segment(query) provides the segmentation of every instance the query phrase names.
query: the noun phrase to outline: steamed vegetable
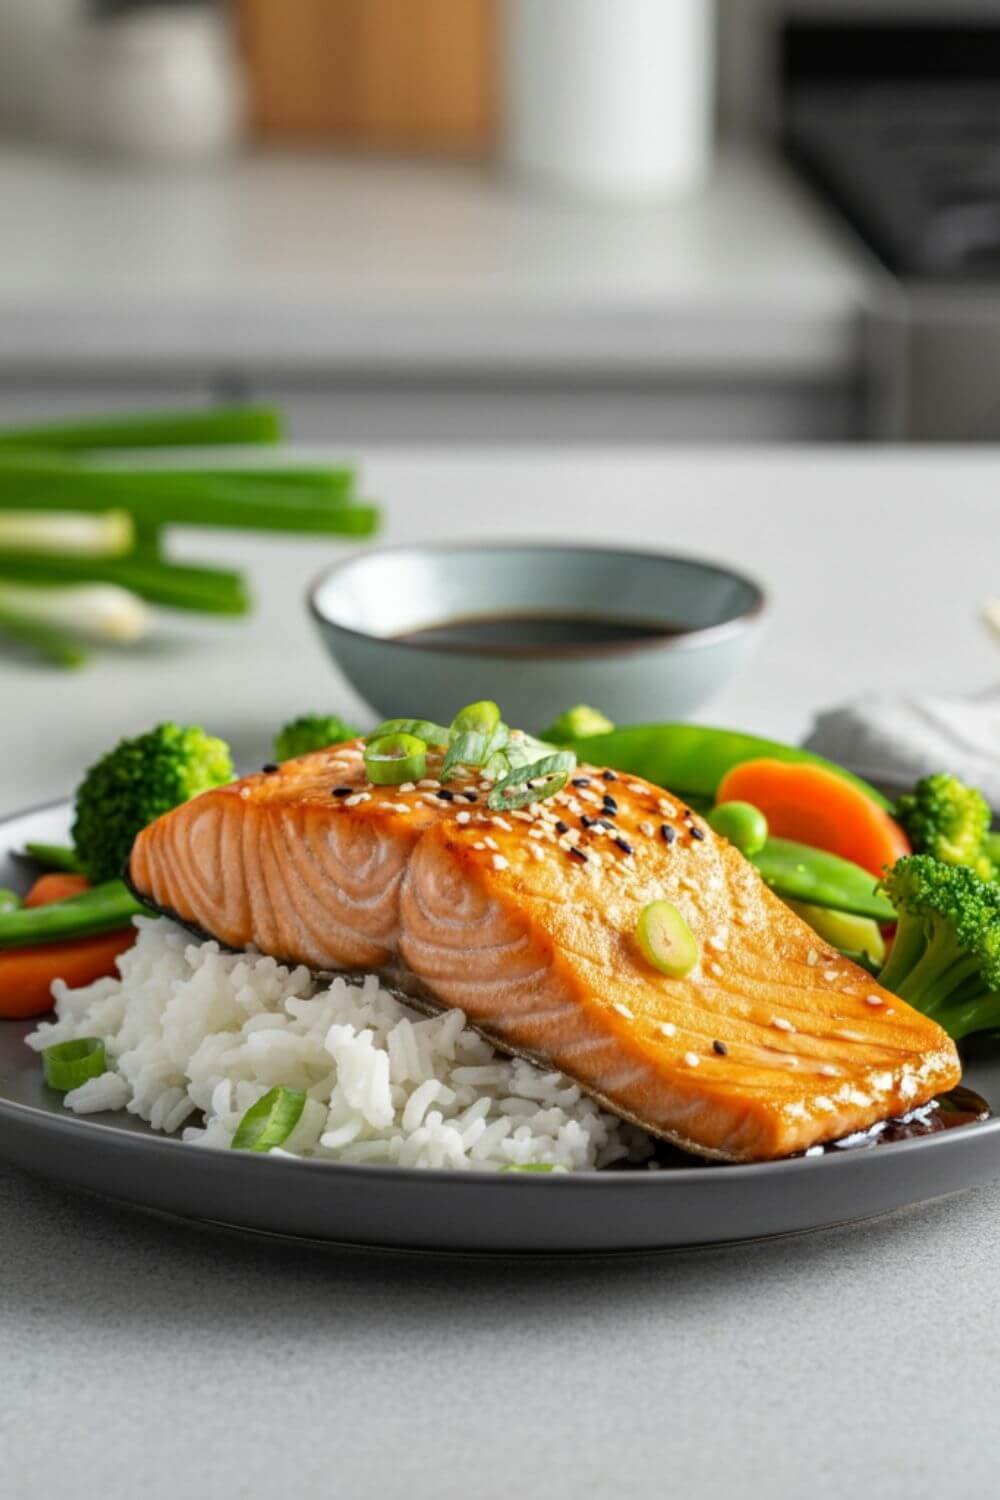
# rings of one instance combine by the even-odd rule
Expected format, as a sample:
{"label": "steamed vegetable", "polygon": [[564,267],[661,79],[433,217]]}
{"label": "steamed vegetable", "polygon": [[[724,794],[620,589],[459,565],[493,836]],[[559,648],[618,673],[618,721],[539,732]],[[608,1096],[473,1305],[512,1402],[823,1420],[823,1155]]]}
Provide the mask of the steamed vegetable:
{"label": "steamed vegetable", "polygon": [[789,899],[786,904],[811,927],[819,937],[845,955],[857,961],[858,955],[863,955],[868,959],[867,967],[877,969],[886,957],[886,944],[878,923],[871,918],[855,915]]}
{"label": "steamed vegetable", "polygon": [[[22,917],[21,929],[35,946],[0,947],[0,1019],[28,1019],[44,1014],[52,1007],[51,986],[58,977],[72,987],[86,985],[115,972],[115,960],[134,943],[135,932],[128,919],[138,909],[129,896],[132,911],[116,924],[116,930],[94,933],[53,942],[49,932],[40,935],[39,929],[47,924],[51,928],[53,913],[57,921],[82,898],[61,899],[55,886],[38,882],[29,894],[30,909],[6,911],[0,905],[0,927],[14,917]],[[39,905],[44,901],[55,904]]]}
{"label": "steamed vegetable", "polygon": [[741,852],[748,857],[760,852],[766,844],[769,831],[767,820],[759,809],[747,802],[732,801],[719,804],[709,813],[708,822],[714,832],[726,838]]}
{"label": "steamed vegetable", "polygon": [[828,768],[807,763],[791,764],[772,758],[746,761],[728,771],[718,787],[717,802],[749,802],[764,814],[772,834],[838,855],[868,870],[877,880],[886,868],[911,851],[904,832],[872,797]]}
{"label": "steamed vegetable", "polygon": [[947,864],[928,855],[915,855],[898,862],[882,883],[898,915],[898,927],[889,957],[879,977],[880,984],[938,1022],[956,1040],[975,1032],[1000,1027],[1000,892],[965,866]]}
{"label": "steamed vegetable", "polygon": [[895,917],[894,908],[886,895],[882,893],[869,872],[854,864],[828,852],[779,838],[770,838],[764,848],[750,859],[764,880],[781,897],[871,918],[878,922],[892,922]]}
{"label": "steamed vegetable", "polygon": [[615,725],[599,710],[588,705],[580,704],[566,710],[558,716],[548,728],[541,733],[541,739],[558,744],[568,743],[576,740],[609,733],[615,729]]}
{"label": "steamed vegetable", "polygon": [[920,779],[911,792],[899,797],[895,809],[896,816],[908,835],[915,852],[928,854],[948,864],[969,866],[984,879],[993,879],[995,875],[994,861],[985,844],[993,815],[984,794],[947,773],[938,773]]}
{"label": "steamed vegetable", "polygon": [[336,715],[311,714],[299,716],[285,724],[274,740],[274,751],[276,760],[281,762],[299,757],[357,737],[358,731]]}
{"label": "steamed vegetable", "polygon": [[137,834],[160,816],[203,791],[233,780],[233,767],[228,745],[197,727],[183,727],[167,722],[138,737],[124,740],[88,770],[76,794],[73,839],[84,872],[94,882],[111,880],[123,870]]}
{"label": "steamed vegetable", "polygon": [[51,904],[30,906],[26,903],[15,909],[0,912],[0,951],[26,946],[59,945],[68,940],[127,929],[134,915],[147,914],[121,880],[113,880],[89,888],[75,895],[58,899]]}
{"label": "steamed vegetable", "polygon": [[877,806],[888,811],[890,802],[873,787],[842,768],[810,752],[745,733],[690,724],[661,723],[629,727],[565,742],[581,759],[643,777],[691,803],[714,798],[726,774],[745,761],[766,757],[791,763],[824,766],[847,783],[861,790]]}
{"label": "steamed vegetable", "polygon": [[76,851],[70,846],[36,842],[27,842],[24,847],[24,855],[49,870],[80,872],[80,864]]}

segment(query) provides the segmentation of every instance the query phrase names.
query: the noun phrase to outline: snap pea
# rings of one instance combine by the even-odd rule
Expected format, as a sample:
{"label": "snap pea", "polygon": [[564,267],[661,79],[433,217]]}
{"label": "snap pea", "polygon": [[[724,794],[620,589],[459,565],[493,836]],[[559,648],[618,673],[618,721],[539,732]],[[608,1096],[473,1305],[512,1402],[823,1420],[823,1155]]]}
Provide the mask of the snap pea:
{"label": "snap pea", "polygon": [[77,873],[82,869],[75,849],[70,846],[35,842],[27,842],[24,848],[24,854],[47,869]]}
{"label": "snap pea", "polygon": [[21,898],[16,892],[4,888],[0,888],[0,914],[5,913],[19,909],[22,904]]}
{"label": "snap pea", "polygon": [[146,910],[136,900],[121,880],[114,880],[85,891],[78,895],[46,906],[0,911],[0,949],[14,946],[43,944],[127,927],[133,916],[141,914]]}
{"label": "snap pea", "polygon": [[736,731],[686,724],[662,723],[627,727],[566,743],[582,760],[638,775],[690,801],[714,797],[725,774],[735,766],[752,759],[765,758],[820,764],[856,786],[886,811],[891,807],[887,799],[874,788],[845,769],[806,750]]}
{"label": "snap pea", "polygon": [[825,851],[778,838],[771,838],[762,850],[750,859],[764,880],[779,896],[856,915],[870,917],[879,922],[895,922],[896,913],[888,898],[879,891],[871,873],[852,863]]}

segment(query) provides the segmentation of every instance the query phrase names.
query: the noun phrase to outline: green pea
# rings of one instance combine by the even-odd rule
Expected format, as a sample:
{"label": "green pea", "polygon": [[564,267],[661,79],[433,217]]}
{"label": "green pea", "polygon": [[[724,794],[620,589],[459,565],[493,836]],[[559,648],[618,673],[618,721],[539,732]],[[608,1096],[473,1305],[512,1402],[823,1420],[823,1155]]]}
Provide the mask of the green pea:
{"label": "green pea", "polygon": [[751,804],[739,801],[720,803],[712,810],[708,817],[709,824],[716,833],[726,838],[748,858],[763,850],[768,838],[768,826],[766,818],[760,810]]}

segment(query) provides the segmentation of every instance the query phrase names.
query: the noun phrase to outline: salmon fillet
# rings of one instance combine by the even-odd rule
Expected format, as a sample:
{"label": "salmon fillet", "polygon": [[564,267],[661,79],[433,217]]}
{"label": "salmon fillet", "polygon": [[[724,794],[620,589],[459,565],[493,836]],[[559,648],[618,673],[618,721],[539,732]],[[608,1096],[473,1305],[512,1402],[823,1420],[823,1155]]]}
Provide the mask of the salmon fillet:
{"label": "salmon fillet", "polygon": [[[912,1109],[958,1083],[961,1071],[954,1044],[942,1030],[828,947],[770,891],[743,856],[663,790],[636,778],[581,765],[561,794],[526,809],[492,814],[485,805],[490,786],[469,771],[440,786],[433,761],[419,786],[373,787],[366,780],[361,741],[353,741],[203,794],[155,822],[139,836],[130,859],[129,880],[140,899],[235,949],[247,947],[318,970],[373,970],[439,1006],[457,1007],[498,1046],[564,1072],[616,1113],[691,1152],[737,1162],[790,1155]],[[645,903],[662,898],[675,903],[699,942],[699,963],[686,978],[669,978],[648,965],[634,940],[637,918]]]}

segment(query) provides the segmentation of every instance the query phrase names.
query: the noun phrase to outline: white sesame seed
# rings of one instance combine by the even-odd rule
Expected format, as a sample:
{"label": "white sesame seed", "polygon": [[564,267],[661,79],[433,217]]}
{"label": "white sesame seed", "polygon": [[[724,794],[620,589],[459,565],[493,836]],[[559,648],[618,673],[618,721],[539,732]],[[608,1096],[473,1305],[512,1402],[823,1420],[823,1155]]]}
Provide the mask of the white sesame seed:
{"label": "white sesame seed", "polygon": [[693,1068],[699,1066],[700,1060],[698,1056],[693,1052],[690,1051],[685,1053],[684,1057],[684,1061],[687,1066]]}
{"label": "white sesame seed", "polygon": [[353,807],[370,799],[370,793],[362,791],[344,799],[344,805],[348,807]]}
{"label": "white sesame seed", "polygon": [[651,822],[644,820],[638,826],[640,832],[647,837],[652,837],[654,834],[654,827]]}
{"label": "white sesame seed", "polygon": [[475,841],[472,847],[476,850],[485,850],[486,846],[484,841]]}
{"label": "white sesame seed", "polygon": [[819,1069],[820,1074],[827,1077],[836,1077],[841,1076],[840,1069],[831,1064],[822,1064]]}
{"label": "white sesame seed", "polygon": [[822,977],[825,982],[832,983],[838,978],[838,971],[829,969],[822,972]]}
{"label": "white sesame seed", "polygon": [[416,788],[414,783],[410,781],[401,784],[399,790],[402,792],[413,792]]}
{"label": "white sesame seed", "polygon": [[535,840],[540,840],[545,836],[543,829],[533,826],[528,831],[528,838]]}
{"label": "white sesame seed", "polygon": [[878,1008],[884,1006],[884,1001],[882,997],[876,994],[870,994],[865,996],[865,1003],[874,1008]]}
{"label": "white sesame seed", "polygon": [[708,946],[719,952],[724,952],[727,946],[725,937],[719,934],[714,934],[708,938]]}
{"label": "white sesame seed", "polygon": [[789,1033],[793,1033],[796,1029],[792,1023],[786,1019],[781,1017],[772,1017],[770,1024],[775,1028],[781,1031]]}
{"label": "white sesame seed", "polygon": [[487,835],[484,840],[485,846],[493,850],[497,850],[499,847],[495,840],[491,836]]}
{"label": "white sesame seed", "polygon": [[676,806],[666,799],[660,799],[658,803],[659,810],[665,817],[674,817],[678,814]]}
{"label": "white sesame seed", "polygon": [[815,949],[810,949],[807,955],[807,964],[811,967],[815,967],[819,960],[819,955]]}
{"label": "white sesame seed", "polygon": [[512,831],[512,825],[502,817],[494,815],[489,820],[492,825],[503,829],[506,831]]}
{"label": "white sesame seed", "polygon": [[721,977],[724,972],[722,965],[714,961],[710,966],[710,972],[717,977]]}
{"label": "white sesame seed", "polygon": [[456,814],[456,822],[463,825],[469,823],[471,819],[471,814],[465,810]]}
{"label": "white sesame seed", "polygon": [[239,794],[242,800],[247,800],[250,796],[250,789],[245,786],[240,789]]}
{"label": "white sesame seed", "polygon": [[634,1015],[632,1011],[626,1004],[616,1001],[613,1005],[613,1009],[622,1016],[629,1019],[634,1019]]}
{"label": "white sesame seed", "polygon": [[541,846],[537,844],[529,845],[533,857],[538,861],[544,860],[546,856],[544,851]]}
{"label": "white sesame seed", "polygon": [[677,1028],[675,1024],[670,1022],[662,1022],[659,1027],[660,1032],[667,1037],[673,1037],[676,1033]]}
{"label": "white sesame seed", "polygon": [[437,779],[428,778],[420,780],[417,784],[420,788],[437,788],[440,784]]}
{"label": "white sesame seed", "polygon": [[502,871],[509,867],[509,861],[502,855],[497,853],[492,856],[493,868],[498,871]]}

